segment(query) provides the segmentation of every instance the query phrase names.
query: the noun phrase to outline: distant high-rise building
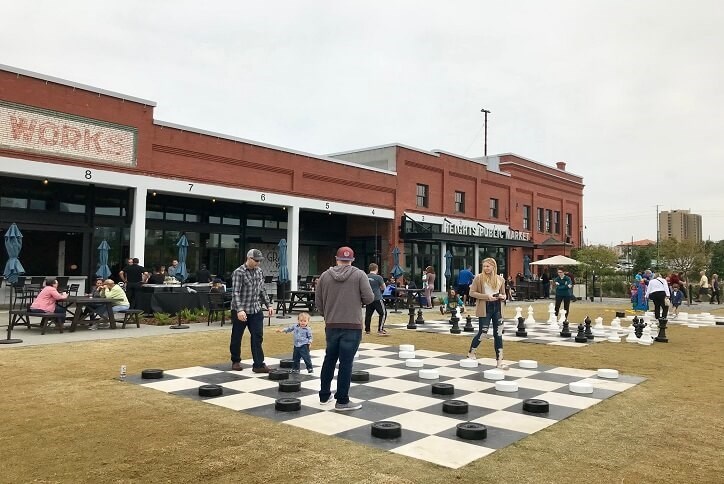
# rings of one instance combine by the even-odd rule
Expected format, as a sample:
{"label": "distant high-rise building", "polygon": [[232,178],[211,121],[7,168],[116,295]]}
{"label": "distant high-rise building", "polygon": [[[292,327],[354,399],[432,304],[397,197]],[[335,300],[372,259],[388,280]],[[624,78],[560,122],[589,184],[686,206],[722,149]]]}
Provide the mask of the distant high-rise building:
{"label": "distant high-rise building", "polygon": [[701,215],[693,214],[688,210],[674,210],[670,211],[663,211],[659,213],[659,240],[664,240],[672,238],[682,241],[687,240],[697,242],[702,242],[702,219]]}

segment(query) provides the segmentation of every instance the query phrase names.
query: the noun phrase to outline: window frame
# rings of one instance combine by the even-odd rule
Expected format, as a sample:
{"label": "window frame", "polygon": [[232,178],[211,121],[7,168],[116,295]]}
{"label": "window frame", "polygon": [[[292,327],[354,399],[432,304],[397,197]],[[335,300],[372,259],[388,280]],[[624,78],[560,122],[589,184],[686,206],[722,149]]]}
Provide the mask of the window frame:
{"label": "window frame", "polygon": [[489,209],[490,218],[493,219],[498,219],[499,217],[499,199],[495,198],[490,198],[489,207],[490,211]]}
{"label": "window frame", "polygon": [[459,191],[455,191],[455,201],[454,199],[455,211],[457,213],[465,213],[465,192]]}
{"label": "window frame", "polygon": [[427,185],[418,183],[416,186],[416,206],[419,208],[429,208],[429,186]]}

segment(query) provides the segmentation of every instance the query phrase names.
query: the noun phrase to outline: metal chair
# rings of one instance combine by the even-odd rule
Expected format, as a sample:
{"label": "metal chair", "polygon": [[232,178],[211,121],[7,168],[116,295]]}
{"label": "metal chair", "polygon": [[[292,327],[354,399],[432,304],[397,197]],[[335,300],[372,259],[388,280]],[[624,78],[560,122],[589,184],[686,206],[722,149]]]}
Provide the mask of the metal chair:
{"label": "metal chair", "polygon": [[34,285],[38,285],[42,286],[43,285],[45,281],[45,277],[41,276],[34,276],[30,278],[30,284]]}
{"label": "metal chair", "polygon": [[224,294],[220,292],[209,292],[208,296],[209,310],[207,325],[208,327],[213,320],[214,322],[220,313],[221,317],[221,326],[223,327],[225,320],[225,312],[227,308],[226,300],[225,302],[224,298]]}
{"label": "metal chair", "polygon": [[80,287],[80,284],[76,283],[72,284],[71,284],[68,289],[69,294],[72,294],[73,296],[77,296],[78,291]]}

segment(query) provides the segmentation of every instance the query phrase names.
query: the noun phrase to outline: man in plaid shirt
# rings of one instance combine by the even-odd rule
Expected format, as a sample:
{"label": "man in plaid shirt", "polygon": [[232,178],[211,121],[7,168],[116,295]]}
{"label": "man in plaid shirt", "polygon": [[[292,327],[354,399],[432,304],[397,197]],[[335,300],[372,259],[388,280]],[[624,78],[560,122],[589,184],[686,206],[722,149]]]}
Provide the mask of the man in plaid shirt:
{"label": "man in plaid shirt", "polygon": [[263,320],[262,303],[267,309],[270,317],[275,313],[265,289],[263,272],[259,264],[264,258],[262,252],[257,249],[250,249],[247,254],[246,262],[236,269],[232,274],[232,280],[233,288],[232,292],[231,311],[232,329],[230,347],[232,370],[241,372],[241,344],[243,333],[248,326],[251,337],[251,349],[253,361],[252,372],[257,373],[267,373],[271,370],[264,364],[264,355],[262,346],[263,336]]}

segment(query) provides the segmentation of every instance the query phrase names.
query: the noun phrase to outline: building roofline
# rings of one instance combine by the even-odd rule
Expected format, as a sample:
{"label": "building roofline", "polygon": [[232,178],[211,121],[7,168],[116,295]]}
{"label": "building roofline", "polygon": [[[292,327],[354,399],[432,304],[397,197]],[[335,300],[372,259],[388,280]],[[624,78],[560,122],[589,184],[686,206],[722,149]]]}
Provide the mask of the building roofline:
{"label": "building roofline", "polygon": [[270,144],[255,141],[225,134],[196,128],[154,119],[154,125],[195,133],[227,140],[251,145],[316,159],[324,161],[356,168],[392,175],[397,175],[396,172],[368,166],[329,157],[291,149]]}
{"label": "building roofline", "polygon": [[440,157],[437,153],[406,145],[399,143],[394,142],[388,144],[369,147],[362,148],[327,154],[326,156],[334,156],[350,154],[359,153],[378,149],[393,148],[404,148],[410,150],[415,151],[433,156]]}
{"label": "building roofline", "polygon": [[153,107],[156,107],[156,102],[111,91],[55,77],[2,64],[0,64],[0,71],[4,71],[16,74],[22,76],[29,77],[70,87],[99,94]]}
{"label": "building roofline", "polygon": [[[581,179],[582,181],[584,177],[571,172],[566,170],[561,170],[554,166],[547,165],[543,163],[518,155],[514,153],[509,152],[507,153],[503,153],[495,156],[513,156],[537,165],[550,169],[555,170],[560,173],[564,173]],[[510,163],[514,163],[511,161],[501,161],[501,164]]]}

